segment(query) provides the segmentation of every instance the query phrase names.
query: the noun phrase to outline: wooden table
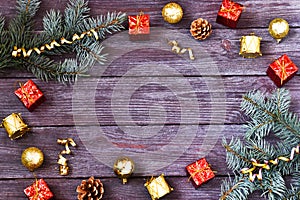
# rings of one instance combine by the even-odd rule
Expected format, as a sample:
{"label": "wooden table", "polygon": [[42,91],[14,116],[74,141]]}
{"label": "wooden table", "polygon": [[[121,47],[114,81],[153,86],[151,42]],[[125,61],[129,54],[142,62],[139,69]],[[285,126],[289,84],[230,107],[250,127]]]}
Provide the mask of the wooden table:
{"label": "wooden table", "polygon": [[[55,195],[55,199],[67,200],[76,199],[76,186],[92,175],[102,180],[105,188],[104,199],[150,199],[144,184],[149,177],[164,173],[167,180],[175,190],[163,199],[218,199],[220,194],[220,184],[230,171],[226,168],[225,151],[221,144],[223,136],[228,140],[233,136],[242,136],[244,132],[242,127],[245,122],[243,114],[239,109],[242,95],[250,90],[257,89],[270,91],[276,88],[272,81],[266,76],[266,69],[272,61],[285,53],[293,60],[295,64],[300,65],[300,58],[297,43],[300,42],[299,15],[300,5],[298,0],[238,1],[246,7],[239,22],[237,29],[230,29],[215,22],[221,0],[178,1],[184,9],[184,18],[180,23],[173,25],[164,22],[161,16],[161,9],[169,1],[115,0],[90,0],[91,14],[94,16],[117,10],[132,15],[142,11],[151,16],[151,41],[139,42],[128,41],[126,30],[107,39],[103,43],[110,54],[110,64],[94,66],[91,77],[79,80],[75,85],[64,85],[51,81],[47,83],[36,79],[29,72],[9,69],[3,70],[0,75],[0,119],[14,112],[20,112],[32,131],[19,140],[11,141],[3,129],[0,135],[0,171],[1,199],[26,199],[22,190],[34,181],[34,176],[20,163],[21,151],[30,146],[36,146],[43,150],[45,157],[43,166],[35,171],[36,176],[45,179]],[[48,100],[31,113],[24,108],[14,94],[18,82],[25,82],[29,79],[33,79],[44,93]],[[184,167],[202,157],[206,157],[213,169],[217,171],[216,177],[196,190],[188,180]],[[120,181],[114,174],[110,164],[114,162],[117,151],[124,155],[132,155],[136,161],[137,171],[125,186]],[[239,40],[242,36],[253,32],[263,38],[261,46],[263,56],[255,59],[245,59],[238,55],[240,45]],[[70,175],[63,177],[58,174],[57,156],[63,147],[56,143],[57,138],[73,138],[78,146],[68,158],[71,169]],[[191,21],[200,17],[207,19],[213,25],[213,34],[205,41],[196,41],[188,34]],[[269,21],[277,17],[285,18],[290,24],[290,34],[278,45],[268,32]],[[64,10],[68,0],[42,1],[37,18],[37,29],[41,29],[41,20],[47,9],[55,9]],[[284,86],[292,91],[292,111],[300,112],[299,76],[296,76]],[[181,46],[193,48],[196,61],[189,61],[187,54],[179,56],[171,52],[171,48],[167,43],[167,39],[171,40],[176,39]],[[1,1],[0,11],[9,21],[16,13],[14,1]],[[231,47],[229,52],[222,47],[222,40],[230,41]],[[263,199],[256,192],[250,199]]]}

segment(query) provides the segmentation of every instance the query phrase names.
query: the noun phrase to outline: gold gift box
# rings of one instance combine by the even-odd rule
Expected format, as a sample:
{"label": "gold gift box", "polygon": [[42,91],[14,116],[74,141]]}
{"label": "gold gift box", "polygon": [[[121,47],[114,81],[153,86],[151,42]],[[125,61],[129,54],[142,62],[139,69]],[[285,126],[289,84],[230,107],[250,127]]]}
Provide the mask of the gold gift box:
{"label": "gold gift box", "polygon": [[145,183],[145,187],[146,187],[150,195],[152,200],[157,200],[173,191],[173,187],[172,189],[169,184],[166,181],[164,177],[164,174],[163,174],[156,178],[153,178],[153,177]]}
{"label": "gold gift box", "polygon": [[13,140],[23,136],[24,134],[30,130],[27,125],[28,124],[25,124],[22,118],[20,113],[13,113],[4,119],[3,120],[1,126],[7,131],[9,138],[11,138]]}
{"label": "gold gift box", "polygon": [[241,45],[240,52],[239,54],[246,58],[255,58],[262,55],[260,48],[260,42],[262,38],[259,37],[254,35],[254,33],[251,34],[247,36],[242,36],[241,40]]}

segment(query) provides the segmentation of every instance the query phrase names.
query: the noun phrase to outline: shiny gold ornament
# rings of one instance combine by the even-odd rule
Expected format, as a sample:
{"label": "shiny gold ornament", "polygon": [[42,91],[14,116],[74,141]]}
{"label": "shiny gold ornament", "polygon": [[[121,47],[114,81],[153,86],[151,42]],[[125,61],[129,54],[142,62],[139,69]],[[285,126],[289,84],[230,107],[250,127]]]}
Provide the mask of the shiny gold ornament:
{"label": "shiny gold ornament", "polygon": [[11,140],[18,138],[22,136],[27,132],[30,130],[26,124],[24,122],[22,118],[20,113],[12,113],[12,114],[8,116],[4,119],[1,125],[3,127],[4,127],[8,134],[9,138],[13,139]]}
{"label": "shiny gold ornament", "polygon": [[272,20],[269,25],[269,32],[273,38],[277,40],[278,44],[284,37],[286,37],[289,31],[289,25],[287,21],[281,18],[276,18]]}
{"label": "shiny gold ornament", "polygon": [[155,178],[153,177],[145,183],[145,187],[146,187],[150,195],[152,200],[156,200],[159,199],[164,196],[170,193],[173,189],[166,181],[164,177],[164,174],[159,175],[161,176]]}
{"label": "shiny gold ornament", "polygon": [[262,55],[260,48],[260,42],[262,38],[261,38],[257,36],[253,33],[247,36],[242,36],[241,40],[241,45],[240,52],[239,54],[246,58],[255,58]]}
{"label": "shiny gold ornament", "polygon": [[162,15],[165,21],[171,24],[177,23],[182,20],[183,14],[183,10],[181,6],[179,4],[175,3],[172,2],[165,5],[162,10]]}
{"label": "shiny gold ornament", "polygon": [[134,163],[130,158],[126,157],[121,157],[115,161],[113,169],[115,174],[121,179],[122,179],[122,183],[125,184],[127,183],[127,178],[129,178],[133,172],[134,170]]}
{"label": "shiny gold ornament", "polygon": [[35,147],[30,147],[26,149],[25,149],[22,154],[21,159],[23,165],[31,171],[33,171],[38,168],[43,164],[44,158],[43,152],[39,149]]}

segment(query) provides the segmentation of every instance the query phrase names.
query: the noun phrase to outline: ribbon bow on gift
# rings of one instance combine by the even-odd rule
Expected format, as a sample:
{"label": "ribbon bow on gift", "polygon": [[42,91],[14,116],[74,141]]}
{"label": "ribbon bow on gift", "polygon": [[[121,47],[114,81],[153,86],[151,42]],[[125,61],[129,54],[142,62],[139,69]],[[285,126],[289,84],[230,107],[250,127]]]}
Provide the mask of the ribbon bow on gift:
{"label": "ribbon bow on gift", "polygon": [[286,71],[287,66],[291,63],[286,63],[284,59],[280,62],[279,60],[276,60],[276,63],[280,66],[281,72],[280,80],[281,78],[281,84],[283,84],[283,81],[287,79],[288,77],[288,75]]}
{"label": "ribbon bow on gift", "polygon": [[235,20],[235,18],[237,18],[242,10],[245,8],[239,4],[236,3],[230,0],[224,0],[222,3],[221,7],[220,12],[222,12],[226,13],[226,17],[229,19]]}
{"label": "ribbon bow on gift", "polygon": [[[145,185],[147,188],[152,198],[153,199],[157,199],[163,196],[160,195],[164,195],[169,193],[174,190],[173,189],[166,181],[164,177],[164,174],[163,174],[158,177],[154,178],[155,177],[151,177],[151,179],[146,182]],[[149,187],[147,186],[152,185]]]}
{"label": "ribbon bow on gift", "polygon": [[36,180],[36,181],[34,185],[33,186],[35,190],[35,194],[33,198],[33,200],[38,200],[39,198],[39,183],[37,179]]}
{"label": "ribbon bow on gift", "polygon": [[206,167],[202,167],[198,161],[196,161],[195,166],[196,164],[196,168],[194,165],[192,165],[188,168],[194,172],[192,173],[191,174],[188,180],[189,182],[190,180],[190,179],[195,177],[196,174],[206,172],[212,172],[212,171],[208,164],[206,163],[204,166]]}
{"label": "ribbon bow on gift", "polygon": [[35,99],[33,97],[34,94],[38,94],[38,92],[37,88],[35,88],[32,86],[31,85],[29,91],[33,91],[29,93],[25,86],[23,85],[25,84],[19,83],[21,90],[23,95],[22,100],[25,100],[22,102],[26,103],[28,100],[28,104],[30,104],[34,103]]}
{"label": "ribbon bow on gift", "polygon": [[142,12],[141,11],[139,15],[137,15],[136,22],[136,29],[137,33],[139,30],[138,30],[141,25],[142,28],[143,24],[141,23],[143,23],[142,19],[143,21],[144,13]]}

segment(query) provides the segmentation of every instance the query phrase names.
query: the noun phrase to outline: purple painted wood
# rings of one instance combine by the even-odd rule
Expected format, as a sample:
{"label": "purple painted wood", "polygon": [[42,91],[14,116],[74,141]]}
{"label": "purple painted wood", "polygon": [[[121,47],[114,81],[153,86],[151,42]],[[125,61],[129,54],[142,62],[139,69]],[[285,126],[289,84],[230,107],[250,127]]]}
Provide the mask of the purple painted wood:
{"label": "purple painted wood", "polygon": [[[266,1],[240,1],[246,8],[236,29],[230,29],[214,22],[221,0],[201,1],[177,1],[182,5],[185,15],[180,23],[173,25],[165,23],[161,16],[161,8],[170,1],[143,1],[89,0],[92,16],[116,10],[133,14],[143,11],[151,15],[151,24],[152,28],[151,42],[135,43],[123,38],[126,32],[112,36],[104,41],[111,63],[103,66],[95,65],[89,78],[79,79],[78,84],[67,86],[53,82],[45,83],[37,80],[28,72],[11,69],[3,69],[0,73],[0,115],[1,119],[13,112],[20,112],[33,131],[14,141],[9,140],[4,130],[0,129],[0,196],[4,199],[26,199],[23,189],[34,181],[34,176],[21,165],[20,158],[22,150],[30,146],[37,146],[45,152],[45,163],[35,172],[38,177],[45,178],[55,195],[55,199],[70,200],[76,199],[76,187],[81,181],[92,175],[102,180],[105,186],[104,199],[151,199],[143,185],[147,178],[165,173],[168,182],[176,189],[163,199],[218,199],[220,194],[220,184],[230,171],[225,166],[225,149],[220,145],[223,136],[229,140],[233,136],[242,136],[245,119],[239,108],[242,95],[251,89],[259,89],[268,92],[276,88],[265,72],[270,62],[286,52],[296,65],[300,65],[298,46],[300,33],[299,24],[300,5],[297,0],[283,1],[274,0]],[[138,158],[143,157],[145,162],[154,163],[161,160],[153,160],[149,153],[157,151],[162,160],[166,160],[166,154],[159,151],[179,136],[181,143],[175,143],[177,149],[184,149],[183,153],[167,166],[149,172],[142,169],[141,162],[136,163],[139,169],[127,185],[123,185],[114,175],[110,165],[105,164],[104,160],[113,160],[110,149],[103,147],[100,139],[92,143],[88,138],[97,138],[97,134],[104,135],[108,142],[116,149],[136,154]],[[44,93],[47,100],[33,112],[28,112],[22,105],[13,93],[19,82],[26,82],[29,78],[33,79]],[[195,190],[184,170],[185,166],[205,156],[216,172],[217,177]],[[242,36],[254,32],[263,39],[261,47],[263,56],[256,59],[245,59],[239,56],[239,40]],[[72,137],[78,145],[68,157],[71,169],[71,174],[65,178],[58,175],[57,154],[64,148],[56,143],[57,138]],[[205,41],[193,41],[188,31],[191,21],[199,17],[207,19],[213,24],[213,34]],[[274,17],[283,17],[290,23],[291,29],[288,37],[278,45],[268,32],[268,24]],[[193,63],[185,56],[180,57],[170,51],[166,39],[177,39],[181,46],[192,47],[196,59]],[[37,31],[41,29],[42,16],[51,8],[63,10],[68,0],[54,0],[50,2],[42,1],[40,11],[36,18]],[[292,98],[291,110],[300,114],[299,76],[295,76],[285,87],[291,90]],[[0,11],[8,20],[15,16],[15,1],[0,1]],[[220,46],[225,39],[231,43],[231,50],[227,51]],[[253,194],[250,199],[264,199],[258,194]],[[92,152],[95,147],[99,155]],[[129,51],[120,54],[125,48]]]}

